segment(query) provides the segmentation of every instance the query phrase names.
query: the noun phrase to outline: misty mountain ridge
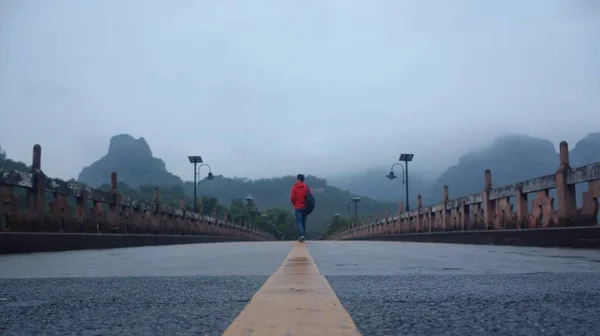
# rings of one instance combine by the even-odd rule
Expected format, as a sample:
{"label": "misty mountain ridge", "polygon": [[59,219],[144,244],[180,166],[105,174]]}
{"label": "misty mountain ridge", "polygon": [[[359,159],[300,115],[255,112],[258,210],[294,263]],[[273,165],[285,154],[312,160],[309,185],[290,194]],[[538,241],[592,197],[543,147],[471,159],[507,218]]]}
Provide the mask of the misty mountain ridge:
{"label": "misty mountain ridge", "polygon": [[[548,140],[517,134],[512,134],[499,137],[487,148],[481,151],[469,153],[461,157],[458,164],[449,168],[434,182],[427,198],[438,202],[442,198],[444,184],[449,186],[450,198],[463,196],[480,192],[484,186],[484,171],[490,168],[492,176],[492,187],[498,187],[541,176],[555,173],[559,166],[559,154],[552,142]],[[570,163],[572,167],[580,166],[600,161],[600,133],[591,133],[581,140],[570,150]]]}
{"label": "misty mountain ridge", "polygon": [[[371,167],[359,173],[343,176],[327,176],[327,182],[331,185],[346,190],[358,195],[367,196],[382,202],[392,202],[396,203],[400,201],[404,202],[405,198],[405,186],[402,179],[402,169],[398,166],[394,167],[394,172],[398,178],[391,180],[385,176],[390,172],[390,166]],[[432,178],[425,178],[419,175],[418,171],[415,173],[411,172],[409,165],[409,196],[411,199],[411,206],[416,206],[416,195],[420,194],[425,195],[429,190],[434,181]]]}
{"label": "misty mountain ridge", "polygon": [[89,166],[83,168],[78,177],[77,181],[83,182],[92,187],[98,187],[105,183],[110,175],[113,171],[117,172],[119,180],[124,181],[131,187],[137,188],[143,185],[152,184],[158,186],[168,186],[177,185],[183,183],[181,178],[167,171],[165,163],[161,159],[153,157],[150,147],[143,137],[136,139],[130,135],[126,134],[114,135],[110,140],[109,148],[107,154]]}
{"label": "misty mountain ridge", "polygon": [[[193,195],[194,186],[193,182],[183,180],[179,177],[167,171],[165,164],[161,159],[153,157],[150,147],[143,137],[138,139],[126,134],[121,134],[111,137],[107,154],[81,171],[78,181],[97,188],[107,188],[107,182],[111,172],[115,171],[123,187],[144,190],[143,194],[148,194],[147,190],[155,186],[164,191],[159,192],[161,199],[174,203],[183,195]],[[273,208],[291,209],[289,198],[290,189],[295,181],[295,176],[286,176],[253,180],[241,177],[228,178],[220,175],[211,180],[202,179],[198,184],[197,191],[198,197],[215,197],[222,204],[236,204],[244,201],[245,197],[251,196],[259,209],[266,210]],[[345,217],[354,217],[354,211],[349,201],[355,196],[349,192],[329,185],[325,179],[309,175],[306,179],[307,184],[313,189],[318,200],[318,204],[311,216],[312,225],[307,228],[308,232],[314,234],[322,233],[335,213]],[[383,215],[386,211],[397,212],[398,206],[394,203],[379,202],[364,196],[360,203],[359,217],[363,218],[378,212]]]}
{"label": "misty mountain ridge", "polygon": [[575,167],[582,166],[600,161],[600,132],[589,134],[584,138],[577,142],[573,148],[569,151],[570,155],[570,166]]}
{"label": "misty mountain ridge", "polygon": [[[540,176],[554,173],[558,167],[559,155],[554,145],[547,140],[519,134],[509,134],[498,137],[490,146],[482,150],[468,153],[460,157],[457,164],[448,168],[435,180],[420,178],[418,170],[409,170],[410,204],[414,208],[418,194],[423,195],[423,206],[440,202],[443,195],[443,186],[448,184],[451,198],[477,193],[484,189],[484,169],[492,169],[492,186],[497,187]],[[316,223],[311,230],[321,231],[334,213],[353,218],[353,210],[349,200],[357,194],[362,197],[359,207],[359,217],[363,219],[378,212],[383,216],[387,210],[394,214],[398,208],[398,202],[405,199],[405,192],[402,183],[400,167],[395,167],[395,172],[400,177],[392,181],[384,177],[390,171],[388,167],[375,167],[354,175],[342,177],[334,176],[324,179],[313,176],[307,176],[307,182],[312,188],[323,190],[316,195],[318,204],[313,217]],[[77,180],[97,188],[106,184],[112,171],[116,171],[120,181],[133,188],[157,186],[167,193],[161,193],[176,200],[180,196],[193,194],[193,183],[184,181],[179,177],[167,171],[165,163],[161,159],[153,157],[150,147],[144,138],[136,139],[126,133],[111,137],[107,154],[81,171]],[[214,180],[201,180],[198,187],[198,196],[214,196],[224,204],[240,200],[249,195],[253,197],[257,206],[262,209],[274,207],[289,208],[289,189],[296,177],[290,176],[253,180],[246,178],[216,176]],[[593,133],[578,141],[570,151],[571,166],[575,167],[600,161],[600,133]],[[26,169],[27,165],[11,161],[3,154],[2,165],[14,169]]]}
{"label": "misty mountain ridge", "polygon": [[[466,153],[460,157],[457,164],[448,168],[436,179],[429,179],[419,176],[418,169],[411,169],[409,164],[409,194],[411,207],[416,206],[416,200],[418,193],[422,195],[424,206],[441,202],[444,184],[449,186],[450,198],[463,196],[480,192],[484,186],[484,171],[489,168],[492,173],[492,185],[497,187],[544,175],[551,174],[557,170],[559,163],[559,154],[554,144],[548,140],[521,134],[505,134],[495,138],[492,144],[482,150]],[[400,166],[394,169],[399,178],[391,181],[384,177],[389,171],[389,167],[380,166],[368,169],[363,172],[348,176],[331,176],[327,179],[330,184],[356,194],[368,196],[380,201],[396,202],[405,200],[405,190],[400,177],[401,173]],[[600,133],[590,133],[570,148],[570,161],[572,168],[600,161]]]}

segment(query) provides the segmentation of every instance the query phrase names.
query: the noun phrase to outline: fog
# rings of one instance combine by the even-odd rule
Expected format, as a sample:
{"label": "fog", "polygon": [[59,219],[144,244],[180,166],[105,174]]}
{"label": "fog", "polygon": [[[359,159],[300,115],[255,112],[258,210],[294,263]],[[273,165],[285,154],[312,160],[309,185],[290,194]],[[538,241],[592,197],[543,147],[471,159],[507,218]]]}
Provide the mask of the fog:
{"label": "fog", "polygon": [[416,154],[410,173],[435,176],[469,150],[481,148],[503,133],[523,133],[557,142],[566,140],[573,144],[588,133],[600,131],[600,2],[595,0],[461,1],[243,1],[71,0],[41,1],[1,0],[0,9],[0,144],[11,158],[31,163],[31,147],[38,142],[43,148],[43,168],[47,175],[65,178],[76,177],[80,170],[106,153],[110,137],[124,132],[147,140],[155,156],[163,159],[170,171],[189,180],[192,176],[187,155],[201,155],[217,174],[255,178],[300,173],[324,176],[353,172],[376,166],[390,166],[403,151]]}

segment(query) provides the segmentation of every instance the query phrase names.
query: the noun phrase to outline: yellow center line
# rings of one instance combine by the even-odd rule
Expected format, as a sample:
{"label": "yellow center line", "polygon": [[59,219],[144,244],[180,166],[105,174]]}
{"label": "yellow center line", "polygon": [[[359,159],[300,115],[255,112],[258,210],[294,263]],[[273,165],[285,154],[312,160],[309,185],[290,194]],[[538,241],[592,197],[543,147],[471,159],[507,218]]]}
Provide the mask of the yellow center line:
{"label": "yellow center line", "polygon": [[298,336],[302,335],[315,336],[361,335],[351,317],[341,304],[338,298],[324,276],[320,274],[316,265],[309,253],[306,243],[296,243],[282,265],[265,283],[224,333],[225,336],[290,335]]}

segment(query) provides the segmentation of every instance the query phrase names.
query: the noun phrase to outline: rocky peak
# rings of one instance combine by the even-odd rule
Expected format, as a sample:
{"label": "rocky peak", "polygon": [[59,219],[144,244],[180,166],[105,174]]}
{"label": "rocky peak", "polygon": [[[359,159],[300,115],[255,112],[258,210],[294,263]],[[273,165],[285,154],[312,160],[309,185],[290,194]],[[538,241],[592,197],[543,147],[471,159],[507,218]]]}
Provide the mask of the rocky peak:
{"label": "rocky peak", "polygon": [[577,142],[570,152],[571,167],[575,167],[590,164],[600,161],[600,132],[589,134],[584,138]]}
{"label": "rocky peak", "polygon": [[143,137],[136,139],[132,136],[127,134],[119,134],[121,135],[116,135],[111,138],[108,153],[109,156],[119,156],[117,157],[126,156],[132,156],[137,159],[144,158],[153,158],[152,152],[150,147],[146,141]]}
{"label": "rocky peak", "polygon": [[83,169],[79,175],[78,180],[87,184],[93,187],[97,187],[107,182],[112,171],[117,172],[119,181],[124,181],[130,186],[136,188],[142,185],[165,186],[177,185],[182,183],[181,179],[167,171],[164,161],[158,158],[154,158],[149,145],[143,137],[136,139],[130,135],[126,134],[114,135],[110,140],[108,153],[103,157]]}

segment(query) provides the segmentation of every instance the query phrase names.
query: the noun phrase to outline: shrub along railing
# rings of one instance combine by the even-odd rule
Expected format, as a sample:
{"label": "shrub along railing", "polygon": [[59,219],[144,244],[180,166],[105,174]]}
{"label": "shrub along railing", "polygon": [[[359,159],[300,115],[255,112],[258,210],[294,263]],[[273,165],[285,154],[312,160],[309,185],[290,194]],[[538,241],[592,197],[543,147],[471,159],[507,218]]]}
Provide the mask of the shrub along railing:
{"label": "shrub along railing", "polygon": [[[327,238],[335,240],[353,239],[413,233],[426,233],[447,231],[492,230],[579,226],[590,226],[598,224],[598,199],[600,195],[600,162],[576,168],[570,168],[568,145],[564,140],[560,145],[560,165],[556,173],[493,189],[490,169],[484,172],[485,187],[481,193],[449,200],[448,186],[444,186],[442,203],[427,207],[422,207],[420,194],[417,199],[417,209],[407,212],[403,212],[403,206],[401,202],[398,215],[391,217],[387,214],[382,220],[377,214],[373,223],[369,220],[365,223],[355,224],[342,228]],[[576,204],[576,184],[587,183],[589,189],[582,193],[583,206],[579,209]],[[548,193],[555,188],[557,209],[555,209],[554,198]],[[531,210],[528,203],[529,194],[536,194],[531,203]],[[511,197],[516,202],[516,212]]]}
{"label": "shrub along railing", "polygon": [[[217,218],[216,209],[212,216],[187,211],[182,196],[179,209],[161,203],[158,188],[154,190],[153,201],[139,200],[120,195],[117,189],[117,174],[113,172],[110,177],[111,190],[107,192],[87,187],[81,183],[65,181],[48,177],[41,171],[41,145],[35,145],[33,149],[33,159],[31,172],[23,172],[0,167],[0,231],[19,232],[66,232],[99,233],[154,234],[227,236],[255,240],[268,240],[275,239],[269,234],[247,223],[233,223],[227,220],[227,213],[221,218]],[[51,198],[51,202],[45,202],[49,193]]]}

